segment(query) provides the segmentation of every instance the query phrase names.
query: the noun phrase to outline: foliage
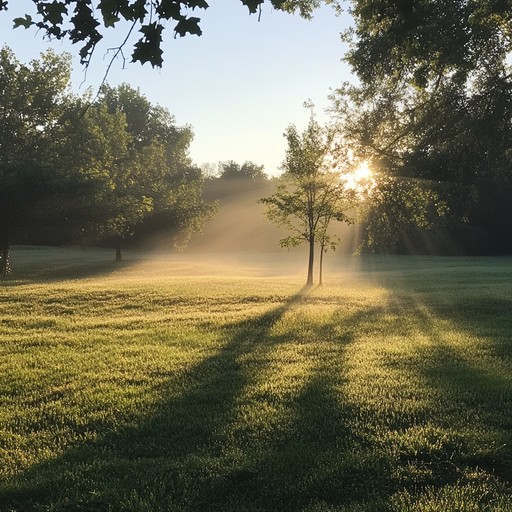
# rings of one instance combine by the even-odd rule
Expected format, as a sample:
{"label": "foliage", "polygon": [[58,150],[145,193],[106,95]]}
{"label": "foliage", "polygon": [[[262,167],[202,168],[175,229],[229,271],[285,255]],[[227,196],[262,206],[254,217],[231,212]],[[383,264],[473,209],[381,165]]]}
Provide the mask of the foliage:
{"label": "foliage", "polygon": [[414,239],[414,234],[418,229],[428,231],[438,225],[439,219],[445,217],[448,213],[446,204],[440,199],[435,187],[422,181],[384,176],[374,176],[374,183],[368,196],[365,201],[361,201],[362,206],[360,210],[361,220],[364,230],[361,246],[357,250],[361,252],[412,253],[418,250],[418,245]]}
{"label": "foliage", "polygon": [[267,175],[265,174],[263,165],[258,165],[252,162],[247,161],[242,164],[238,164],[236,161],[220,162],[220,178],[223,180],[250,180],[254,181],[267,179]]}
{"label": "foliage", "polygon": [[9,245],[13,242],[36,241],[40,243],[94,243],[100,238],[113,240],[121,258],[121,244],[138,230],[140,237],[159,231],[184,242],[213,213],[213,205],[209,205],[201,198],[202,180],[200,171],[193,166],[187,153],[193,135],[189,126],[178,127],[168,111],[152,104],[140,93],[125,85],[115,89],[105,86],[100,96],[94,100],[87,94],[81,97],[71,95],[68,90],[70,69],[68,56],[61,56],[48,52],[28,65],[20,64],[7,48],[0,51],[0,78],[3,102],[0,107],[0,247],[0,274],[8,271]]}
{"label": "foliage", "polygon": [[188,154],[188,148],[193,136],[190,126],[177,127],[174,119],[166,109],[151,104],[146,97],[126,84],[114,88],[104,86],[97,103],[100,108],[106,108],[113,116],[121,114],[126,124],[126,145],[123,151],[117,152],[116,165],[110,175],[110,185],[105,204],[111,212],[99,226],[104,237],[114,239],[120,259],[121,244],[130,236],[137,235],[141,238],[165,233],[177,243],[184,244],[192,232],[199,230],[202,224],[214,212],[214,205],[205,203],[201,197],[202,179],[200,171],[193,166]]}
{"label": "foliage", "polygon": [[353,0],[351,12],[356,26],[347,37],[353,36],[352,47],[347,59],[361,79],[367,84],[379,84],[385,76],[397,80],[408,80],[424,90],[434,88],[441,77],[449,77],[455,82],[468,82],[475,76],[504,63],[512,48],[510,6],[507,2],[463,0],[451,0],[441,3],[434,0],[423,0],[415,2],[395,2],[391,0]]}
{"label": "foliage", "polygon": [[[510,224],[507,219],[510,211],[502,196],[512,193],[511,161],[512,149],[512,82],[508,57],[512,44],[509,36],[512,26],[509,6],[502,2],[475,2],[467,0],[457,0],[441,3],[432,0],[410,3],[383,2],[371,0],[352,1],[355,28],[345,35],[352,43],[347,59],[360,79],[359,86],[342,86],[334,96],[334,110],[347,120],[346,132],[359,152],[372,159],[374,166],[392,176],[424,181],[424,186],[431,191],[434,183],[436,195],[449,205],[448,219],[440,228],[451,226],[448,235],[456,238],[455,243],[471,251],[470,246],[480,246],[479,251],[508,252],[512,251]],[[478,231],[481,241],[474,240],[470,243],[459,235],[470,227],[473,239]]]}
{"label": "foliage", "polygon": [[4,47],[0,51],[0,249],[2,253],[0,259],[0,275],[7,273],[9,269],[8,255],[10,243],[26,229],[34,224],[39,226],[48,220],[48,199],[57,192],[64,178],[64,171],[62,167],[53,168],[51,156],[59,144],[56,127],[62,112],[62,99],[67,93],[70,72],[69,57],[57,55],[51,51],[44,53],[39,60],[35,60],[26,65],[20,63],[9,49]]}
{"label": "foliage", "polygon": [[241,164],[231,160],[214,164],[205,164],[201,171],[203,176],[205,176],[205,184],[204,193],[206,198],[222,202],[236,202],[243,197],[242,201],[248,200],[247,208],[250,202],[254,207],[259,196],[255,199],[252,195],[260,193],[263,190],[267,190],[270,186],[270,180],[264,171],[264,166],[248,161]]}
{"label": "foliage", "polygon": [[345,212],[350,206],[350,192],[345,186],[340,173],[332,170],[332,155],[335,134],[332,129],[320,126],[312,114],[307,127],[301,135],[293,125],[289,126],[285,133],[288,145],[283,165],[284,173],[278,183],[274,194],[260,200],[267,207],[266,214],[271,221],[285,228],[292,233],[280,242],[283,247],[297,246],[305,242],[309,244],[309,256],[307,284],[312,286],[315,243],[320,243],[322,253],[328,245],[335,246],[339,239],[329,236],[327,231],[331,221],[345,222],[350,221]]}
{"label": "foliage", "polygon": [[[6,511],[84,510],[165,511],[172,510],[242,512],[271,511],[402,512],[463,511],[510,512],[512,505],[511,473],[512,457],[512,348],[510,344],[512,263],[506,258],[359,257],[347,262],[346,270],[336,273],[333,284],[301,292],[301,277],[254,278],[254,259],[234,271],[230,260],[202,262],[177,256],[116,267],[106,251],[30,248],[12,251],[18,273],[29,278],[10,281],[0,288],[0,343],[1,399],[0,502]],[[262,270],[276,261],[260,259]]]}
{"label": "foliage", "polygon": [[[15,27],[36,27],[41,30],[49,37],[57,39],[65,38],[81,45],[80,54],[82,63],[88,65],[96,46],[101,40],[105,31],[114,27],[123,30],[128,24],[128,37],[137,27],[140,35],[133,48],[132,60],[160,67],[163,62],[162,38],[165,28],[171,23],[175,34],[182,37],[188,34],[200,36],[202,32],[200,25],[200,17],[189,15],[197,9],[207,9],[210,5],[204,0],[101,0],[96,10],[89,0],[32,0],[37,12],[33,15],[29,14],[13,20]],[[290,12],[299,12],[304,18],[310,18],[313,10],[320,5],[320,0],[269,0],[273,8]],[[265,0],[240,0],[254,14],[260,9]],[[8,8],[8,0],[2,0],[0,4],[0,11]],[[117,53],[122,52],[127,39],[126,35]]]}

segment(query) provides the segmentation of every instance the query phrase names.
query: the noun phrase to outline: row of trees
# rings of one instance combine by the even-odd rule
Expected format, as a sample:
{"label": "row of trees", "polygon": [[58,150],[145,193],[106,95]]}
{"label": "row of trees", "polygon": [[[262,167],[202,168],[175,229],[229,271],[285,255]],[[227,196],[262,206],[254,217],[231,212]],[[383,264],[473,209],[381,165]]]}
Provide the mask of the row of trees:
{"label": "row of trees", "polygon": [[[474,253],[512,251],[511,204],[509,199],[512,189],[512,77],[509,56],[512,49],[510,9],[507,2],[476,2],[472,0],[452,0],[442,3],[432,0],[409,3],[378,0],[352,0],[350,4],[355,26],[346,35],[352,46],[346,57],[359,78],[358,86],[345,84],[333,94],[333,115],[338,124],[338,129],[356,159],[370,161],[379,178],[372,192],[372,207],[365,219],[364,249],[374,251],[432,250],[424,234],[435,233],[437,240],[447,241],[440,251],[449,251],[448,240],[454,241],[456,251]],[[122,18],[142,26],[142,37],[135,45],[134,60],[161,65],[159,44],[162,20],[175,19],[177,34],[200,33],[197,18],[187,17],[186,8],[207,8],[206,4],[179,2],[170,11],[168,2],[102,2],[100,11],[93,11],[87,1],[53,1],[33,0],[38,9],[38,20],[27,17],[15,21],[19,25],[36,25],[55,37],[67,37],[85,44],[83,57],[87,63],[102,28],[115,25]],[[299,12],[307,17],[320,2],[310,0],[298,2],[271,2],[275,7]],[[133,203],[130,211],[140,219],[153,207],[154,197],[148,194]],[[56,165],[41,165],[45,160],[39,155],[34,166],[24,164],[25,181],[30,181],[31,171],[40,176]],[[35,142],[60,124],[45,120],[36,122],[31,135]],[[279,194],[283,212],[285,203],[292,202],[282,187],[267,205],[277,207]],[[42,186],[29,201],[38,201],[42,215],[47,207]],[[10,222],[21,223],[6,202],[1,215]],[[84,190],[93,189],[94,179],[80,182]],[[253,13],[264,1],[246,2]],[[285,218],[275,210],[271,216],[285,225]],[[284,179],[293,177],[286,161]],[[285,243],[297,243],[293,234]],[[58,185],[65,188],[67,180],[61,179]],[[0,2],[0,11],[7,6],[7,2]]]}
{"label": "row of trees", "polygon": [[275,192],[260,201],[267,207],[268,217],[288,230],[290,235],[280,241],[282,246],[295,246],[306,241],[309,245],[308,284],[312,284],[315,245],[320,247],[320,282],[323,254],[328,247],[334,248],[341,240],[328,229],[332,221],[350,221],[345,212],[352,203],[340,173],[333,170],[334,131],[320,126],[312,116],[306,131],[301,134],[291,125],[284,134],[289,144],[280,180],[269,180],[262,166],[249,162],[239,164],[233,161],[222,162],[205,180],[202,171],[193,165],[187,154],[192,135],[190,127],[178,127],[166,109],[151,104],[141,93],[126,85],[115,88],[104,85],[97,97],[72,95],[69,89],[70,62],[68,56],[47,52],[27,65],[20,63],[8,48],[0,50],[0,78],[2,85],[0,152],[0,226],[1,274],[9,273],[9,247],[14,242],[110,244],[116,248],[116,260],[121,260],[122,248],[127,241],[142,241],[164,234],[176,243],[183,242],[214,212],[216,201],[252,191],[253,201],[263,193]]}
{"label": "row of trees", "polygon": [[45,240],[55,243],[101,242],[116,246],[116,259],[120,260],[122,247],[132,236],[140,241],[162,232],[176,243],[182,243],[214,212],[214,206],[202,199],[202,172],[189,160],[188,149],[193,135],[189,126],[179,127],[167,110],[152,104],[138,91],[126,85],[113,88],[105,85],[95,99],[89,93],[79,97],[70,92],[70,61],[68,56],[47,52],[27,65],[20,63],[8,48],[2,48],[0,55],[0,275],[9,272],[9,245],[16,242]]}

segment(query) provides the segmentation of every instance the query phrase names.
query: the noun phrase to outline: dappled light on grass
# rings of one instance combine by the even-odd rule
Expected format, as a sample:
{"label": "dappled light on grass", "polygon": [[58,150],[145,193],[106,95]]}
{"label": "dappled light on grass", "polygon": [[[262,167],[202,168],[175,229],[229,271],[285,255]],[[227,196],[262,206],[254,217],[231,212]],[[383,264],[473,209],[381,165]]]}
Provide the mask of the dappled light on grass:
{"label": "dappled light on grass", "polygon": [[70,510],[315,511],[511,511],[510,473],[512,460],[510,427],[512,375],[508,286],[512,275],[512,264],[506,261],[498,268],[486,261],[416,258],[361,258],[357,271],[332,273],[323,288],[302,289],[303,276],[268,275],[253,262],[235,275],[212,274],[212,267],[200,267],[198,262],[152,261],[81,281],[41,281],[0,289],[0,359],[2,407],[0,414],[0,502],[12,510]]}

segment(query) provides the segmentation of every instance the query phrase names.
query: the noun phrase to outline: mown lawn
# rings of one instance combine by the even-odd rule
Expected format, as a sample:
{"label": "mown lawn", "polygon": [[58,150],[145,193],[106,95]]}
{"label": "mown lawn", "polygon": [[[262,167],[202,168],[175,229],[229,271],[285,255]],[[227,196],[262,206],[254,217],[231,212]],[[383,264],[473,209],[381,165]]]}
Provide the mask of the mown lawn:
{"label": "mown lawn", "polygon": [[302,289],[304,277],[279,272],[274,259],[253,256],[250,263],[238,268],[211,260],[208,264],[180,257],[112,264],[110,252],[39,249],[13,251],[15,275],[0,283],[0,511],[306,511],[310,512],[357,511],[512,511],[512,258],[469,258],[375,257],[341,260],[323,288]]}

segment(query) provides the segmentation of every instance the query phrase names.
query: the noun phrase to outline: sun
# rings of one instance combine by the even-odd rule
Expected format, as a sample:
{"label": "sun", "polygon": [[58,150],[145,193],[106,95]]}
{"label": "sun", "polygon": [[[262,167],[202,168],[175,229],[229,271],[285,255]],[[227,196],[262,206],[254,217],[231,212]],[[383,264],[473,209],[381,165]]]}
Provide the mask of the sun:
{"label": "sun", "polygon": [[363,161],[349,173],[345,175],[346,182],[345,186],[349,189],[355,190],[361,192],[364,190],[368,190],[372,186],[374,181],[373,177],[374,177],[373,173],[367,161]]}
{"label": "sun", "polygon": [[352,174],[354,181],[359,182],[361,181],[370,179],[372,176],[372,172],[367,161],[363,161],[365,162],[360,163],[358,167],[356,167]]}

